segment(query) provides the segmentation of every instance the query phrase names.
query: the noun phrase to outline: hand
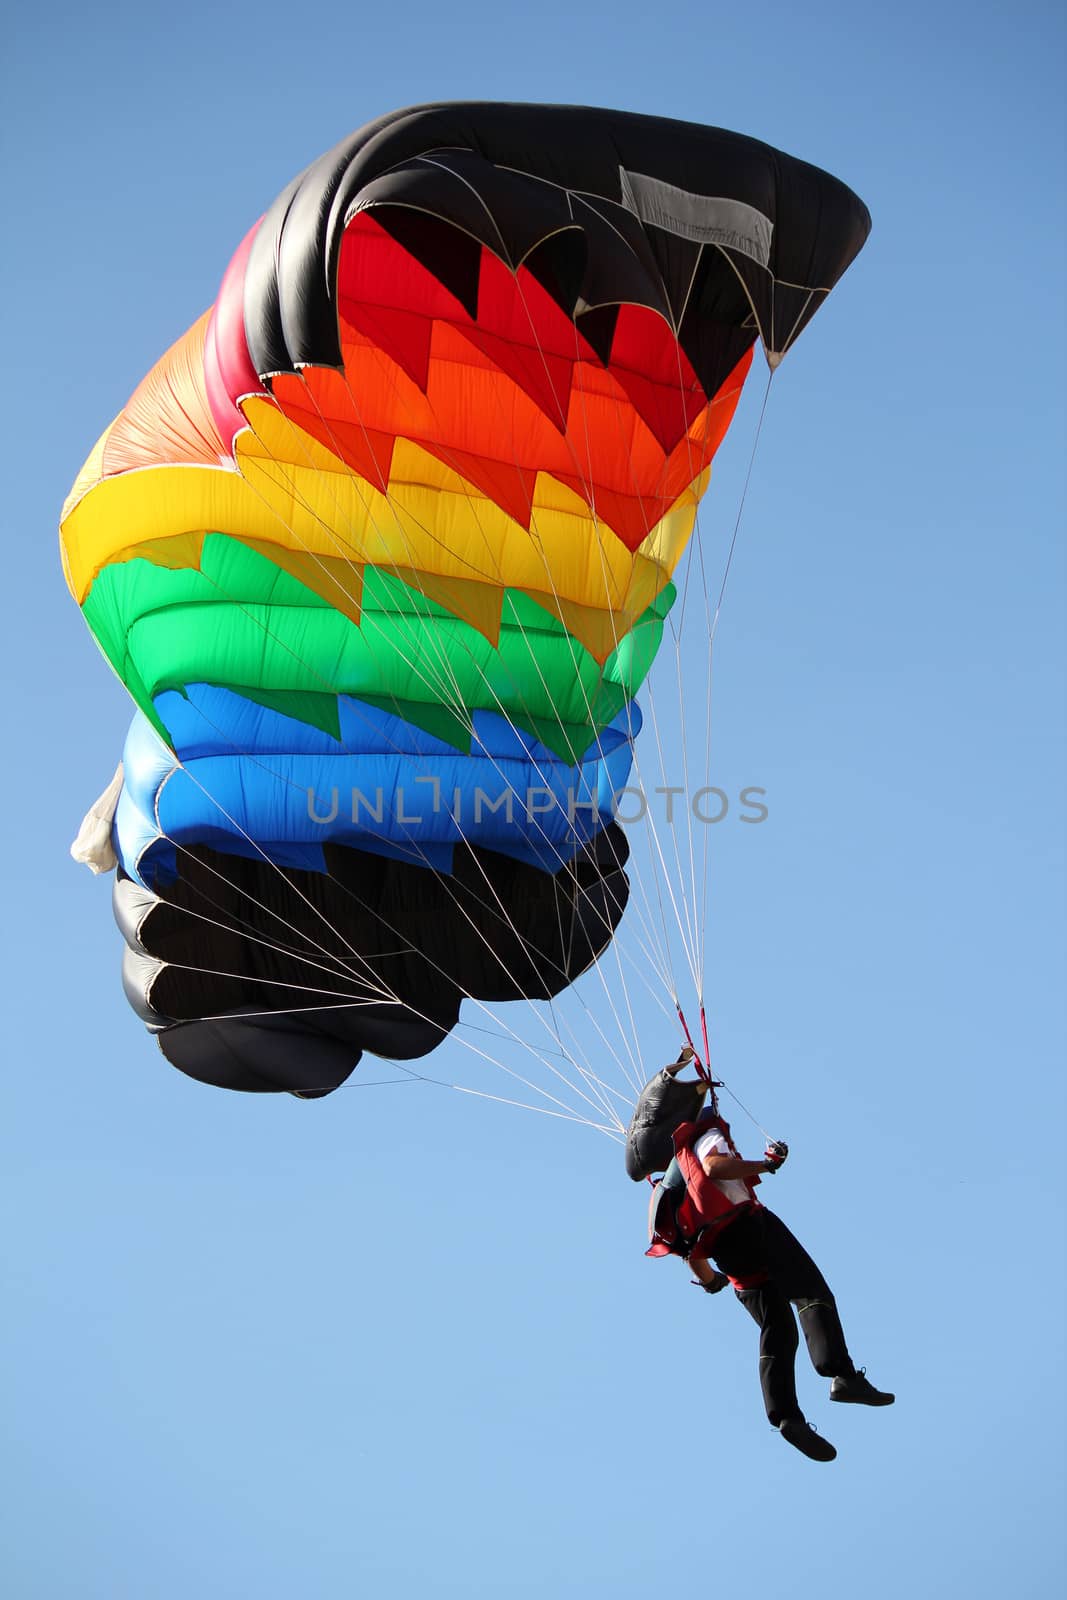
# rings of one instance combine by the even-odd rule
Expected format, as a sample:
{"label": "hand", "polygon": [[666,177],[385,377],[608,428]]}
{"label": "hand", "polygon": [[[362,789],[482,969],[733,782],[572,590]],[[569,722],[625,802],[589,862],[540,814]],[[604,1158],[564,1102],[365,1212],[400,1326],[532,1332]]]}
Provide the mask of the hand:
{"label": "hand", "polygon": [[687,1045],[681,1051],[677,1060],[664,1068],[667,1075],[673,1077],[695,1058],[695,1052],[693,1048]]}
{"label": "hand", "polygon": [[782,1141],[771,1141],[765,1152],[766,1172],[773,1174],[783,1165],[789,1154],[788,1145]]}
{"label": "hand", "polygon": [[709,1294],[716,1294],[722,1291],[730,1282],[729,1276],[715,1270],[708,1281],[695,1278],[690,1280],[693,1285],[699,1287]]}

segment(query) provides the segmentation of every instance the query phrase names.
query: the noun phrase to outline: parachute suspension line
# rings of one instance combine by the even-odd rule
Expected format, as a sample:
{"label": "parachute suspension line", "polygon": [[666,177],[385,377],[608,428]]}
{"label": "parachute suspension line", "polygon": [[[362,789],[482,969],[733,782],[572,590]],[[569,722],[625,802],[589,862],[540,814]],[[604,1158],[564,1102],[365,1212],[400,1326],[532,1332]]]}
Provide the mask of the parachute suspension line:
{"label": "parachute suspension line", "polygon": [[[813,288],[809,290],[805,300],[798,312],[784,340],[779,341],[775,335],[775,350],[788,350],[796,335],[797,331],[807,312],[808,307],[817,292],[821,292],[825,295],[826,291],[817,291]],[[772,279],[772,308],[774,287],[777,280]],[[769,365],[772,372],[776,369],[769,360]]]}
{"label": "parachute suspension line", "polygon": [[[228,922],[209,917],[186,906],[171,905],[172,910],[180,910],[183,915],[212,925],[227,933],[240,932],[245,939],[288,958],[307,962],[335,981],[342,981],[346,978],[374,993],[384,1002],[389,1003],[395,998],[373,973],[368,977],[355,970],[341,957],[327,951],[277,912],[169,835],[161,831],[160,837],[166,840],[178,852],[189,857],[201,868],[231,888],[237,888],[243,897],[290,929],[314,948],[322,948],[328,960],[335,960],[342,969],[338,971],[306,955],[294,947],[257,936],[254,924],[234,913]],[[211,898],[201,884],[191,885],[201,900],[225,915],[225,908]],[[355,959],[360,966],[367,967],[365,960],[357,955]],[[186,967],[193,971],[208,971],[198,967]],[[337,931],[328,923],[331,932]]]}
{"label": "parachute suspension line", "polygon": [[[321,949],[327,960],[335,961],[341,970],[330,967],[290,945],[267,939],[256,933],[254,924],[236,913],[231,913],[229,922],[210,917],[187,906],[168,902],[172,910],[231,934],[239,931],[244,939],[293,960],[304,962],[336,981],[349,980],[375,997],[374,1001],[354,1000],[352,1004],[399,1003],[394,992],[378,978],[364,958],[354,953],[355,967],[366,969],[366,974],[357,970],[343,958],[317,945],[312,938],[233,879],[218,871],[208,862],[162,830],[159,834],[178,852],[194,861],[198,867],[229,887],[237,889],[242,896],[268,915],[273,917],[313,947]],[[186,880],[199,898],[225,916],[227,909],[208,895],[203,885]],[[272,867],[295,894],[299,892],[278,864],[270,861]],[[183,964],[185,970],[207,974],[215,970],[191,964]],[[340,939],[340,932],[324,917],[327,927]],[[202,790],[216,806],[219,802],[201,786]],[[228,973],[219,975],[238,977],[243,975]],[[278,987],[289,987],[279,980]]]}
{"label": "parachute suspension line", "polygon": [[[530,1105],[528,1103],[456,1083],[450,1083],[417,1074],[419,1080],[451,1089],[459,1093],[520,1109],[533,1111],[554,1118],[578,1123],[606,1135],[617,1143],[623,1142],[624,1134],[617,1125],[598,1123],[588,1118],[577,1116],[565,1111],[555,1111],[545,1107]],[[341,1087],[359,1087],[354,1084]]]}
{"label": "parachute suspension line", "polygon": [[[481,1033],[501,1040],[506,1043],[511,1043],[509,1036],[494,1029],[489,1029],[460,1018],[454,1026],[458,1028],[466,1028],[472,1031]],[[555,1054],[562,1059],[571,1059],[566,1051],[561,1050],[553,1052],[541,1047],[540,1054]]]}
{"label": "parachute suspension line", "polygon": [[[352,1001],[331,1005],[314,1005],[306,1007],[289,1007],[281,1011],[274,1009],[260,1012],[240,1011],[242,1021],[251,1017],[287,1015],[293,1015],[309,1012],[318,1013],[324,1011],[348,1009],[351,1005],[357,1007],[369,1002]],[[485,1028],[461,1018],[455,1025],[456,1028],[465,1028],[508,1043],[513,1042],[507,1035],[495,1029]],[[211,1016],[198,1016],[197,1021],[220,1021],[233,1020],[235,1013],[230,1011]],[[561,1059],[571,1059],[567,1052],[562,1050],[553,1052],[541,1047],[537,1056],[555,1054]],[[623,1093],[605,1082],[601,1087],[615,1094],[617,1098],[625,1100]],[[357,1087],[380,1086],[367,1084],[366,1080],[361,1080],[357,1083],[347,1083],[337,1087]],[[183,967],[183,970],[202,972],[210,970],[198,967]],[[382,1057],[383,1060],[389,1060],[399,1067],[400,1063],[392,1058]],[[398,1080],[382,1080],[382,1084],[390,1084]],[[413,1072],[409,1072],[413,1080],[420,1075]],[[291,1092],[286,1089],[278,1092]],[[226,926],[219,923],[220,928]]]}
{"label": "parachute suspension line", "polygon": [[774,1136],[763,1127],[752,1113],[725,1081],[721,1081],[720,1086],[734,1101],[742,1112],[768,1141],[772,1142]]}
{"label": "parachute suspension line", "polygon": [[[388,1080],[351,1080],[335,1086],[330,1092],[400,1086],[406,1083],[421,1083],[547,1116],[559,1120],[569,1121],[602,1133],[620,1144],[625,1136],[620,1124],[601,1124],[591,1119],[565,1111],[560,1111],[480,1090],[418,1072],[395,1058],[381,1057],[406,1076]],[[500,1065],[493,1057],[485,1056],[493,1065]],[[286,1090],[260,1091],[270,1093],[291,1092]]]}
{"label": "parachute suspension line", "polygon": [[[363,957],[356,952],[352,960],[370,976],[357,971],[343,957],[320,946],[303,930],[298,928],[234,881],[218,871],[188,848],[161,830],[160,834],[171,846],[228,887],[238,889],[242,896],[280,922],[308,946],[320,950],[323,960],[307,954],[297,946],[268,938],[255,931],[254,924],[235,914],[229,913],[221,903],[210,896],[202,884],[187,883],[200,900],[219,913],[219,917],[211,917],[188,906],[169,905],[184,915],[229,933],[239,930],[247,941],[293,960],[301,961],[333,980],[349,978],[388,999],[390,995]],[[326,920],[331,933],[338,932]],[[230,921],[219,920],[229,914]],[[335,962],[336,966],[330,967],[326,962]]]}
{"label": "parachute suspension line", "polygon": [[[618,1143],[623,1137],[618,1126],[602,1124],[567,1109],[553,1109],[528,1103],[420,1073],[395,1058],[382,1057],[413,1081],[434,1085],[478,1098],[535,1112],[560,1120],[570,1121],[606,1134]],[[498,1060],[461,1040],[494,1066],[503,1066]],[[372,1086],[357,1081],[344,1083],[336,1087],[340,1089],[355,1089]]]}
{"label": "parachute suspension line", "polygon": [[[222,814],[256,852],[303,903],[307,905],[346,949],[356,964],[366,965],[365,960],[351,946],[340,930],[333,925],[325,914],[299,888],[284,871],[245,830],[239,821],[230,814],[220,800],[212,794],[184,762],[177,758],[177,767]],[[161,836],[165,838],[177,848],[185,852],[186,848],[170,838],[163,829],[159,818],[157,801],[155,821]],[[249,895],[253,902],[273,915],[299,935],[299,931],[278,914],[270,912],[270,909]],[[227,878],[221,873],[215,873],[218,877],[230,887],[240,888],[240,885]],[[329,953],[308,936],[311,943],[316,945],[325,955]]]}
{"label": "parachute suspension line", "polygon": [[[524,1039],[495,1014],[487,1004],[472,994],[460,984],[455,985],[462,997],[471,1001],[485,1014],[502,1027],[510,1038],[531,1054],[546,1067],[549,1072],[587,1103],[592,1106],[593,1102],[579,1087],[553,1066],[547,1058],[547,1054],[536,1046]],[[551,1051],[552,1055],[561,1054],[567,1059],[580,1076],[587,1081],[591,1078],[597,1083],[601,1090],[605,1087],[588,1066],[584,1067],[574,1057],[571,1053],[564,1051],[559,1052]],[[521,1075],[498,1060],[496,1064],[511,1076],[517,1079],[533,1092],[542,1094],[545,1098],[553,1100],[557,1104],[561,1103],[546,1090],[538,1085],[531,1083]],[[562,1045],[562,1041],[548,1029],[541,1014],[536,1012],[536,1004],[530,1005],[541,1023],[549,1032],[555,1043]],[[344,891],[358,904],[366,908],[366,903],[350,889],[345,885],[341,885]],[[423,957],[436,970],[448,976],[438,963],[427,957],[422,952]],[[409,1002],[400,1002],[416,1015],[423,1015]],[[510,973],[504,963],[498,962],[509,978],[515,981],[514,974]],[[390,931],[397,932],[384,918],[380,918],[384,926],[388,927]],[[466,914],[464,907],[457,901],[457,907],[462,913]],[[469,1044],[469,1041],[460,1040],[459,1042]],[[489,945],[490,951],[493,946]],[[476,932],[480,931],[475,927]]]}
{"label": "parachute suspension line", "polygon": [[724,573],[711,624],[709,643],[713,643],[718,625],[736,546],[766,414],[775,370],[769,369],[751,451],[735,520]]}
{"label": "parachute suspension line", "polygon": [[[619,1113],[609,1098],[612,1094],[628,1108],[630,1099],[620,1091],[614,1090],[606,1082],[583,1073],[587,1086],[601,1106],[604,1114],[618,1126],[620,1132],[625,1132],[625,1126]],[[550,997],[548,1005],[556,1033],[562,1044],[564,1027],[571,1039],[575,1039],[574,1028],[565,1020],[557,1017],[554,1000]],[[634,1093],[640,1088],[626,1075]]]}
{"label": "parachute suspension line", "polygon": [[[253,925],[239,918],[227,923],[186,906],[177,906],[172,902],[168,902],[172,909],[180,910],[182,914],[228,934],[240,931],[246,942],[256,944],[272,952],[306,965],[327,977],[337,980],[349,979],[364,986],[383,1000],[389,1000],[390,996],[384,988],[375,988],[373,980],[358,975],[338,957],[330,957],[341,964],[341,972],[329,967],[323,962],[292,947],[266,938],[253,932]],[[175,849],[190,855],[200,866],[207,866],[202,860],[172,839],[168,839]],[[214,904],[220,912],[224,909],[213,901],[197,886],[197,893],[209,904]],[[207,973],[210,969],[184,964],[184,970]],[[183,965],[168,961],[168,965]]]}
{"label": "parachute suspension line", "polygon": [[503,1104],[536,1111],[565,1120],[579,1122],[595,1131],[603,1133],[617,1143],[623,1143],[625,1136],[625,1130],[621,1122],[611,1125],[600,1124],[586,1118],[578,1117],[565,1113],[553,1112],[543,1107],[529,1106],[525,1103],[459,1084],[449,1086],[461,1093]]}
{"label": "parachute suspension line", "polygon": [[[245,940],[290,959],[302,962],[335,980],[348,978],[375,994],[381,1002],[401,1004],[394,990],[384,984],[364,957],[355,952],[352,961],[367,973],[357,971],[344,958],[321,947],[303,930],[298,928],[236,881],[220,872],[201,857],[161,829],[160,835],[178,852],[189,857],[198,867],[230,888],[234,888],[260,910],[279,921],[305,943],[321,950],[326,959],[337,963],[337,969],[291,945],[264,937],[256,931],[253,923],[226,908],[208,894],[203,885],[186,880],[188,886],[205,903],[220,913],[220,917],[211,917],[188,906],[168,902],[172,910],[228,933],[240,932]],[[291,783],[289,779],[268,769],[256,758],[246,753],[246,759],[279,781]],[[382,953],[395,955],[414,953],[414,947],[395,930],[402,943],[396,951]],[[282,877],[287,887],[295,893],[299,892],[282,868],[270,860],[269,865]],[[203,719],[225,737],[224,732],[200,710]],[[325,925],[340,938],[339,932],[323,913]],[[201,789],[217,807],[220,803],[202,784]],[[184,970],[207,972],[211,969],[189,965]],[[229,921],[219,919],[228,915]]]}
{"label": "parachute suspension line", "polygon": [[[357,1008],[394,1003],[374,996],[363,999],[353,999],[340,990],[321,988],[305,983],[298,984],[271,977],[258,977],[200,965],[169,960],[165,965],[176,970],[192,972],[206,976],[239,977],[245,982],[268,985],[273,988],[284,988],[298,990],[302,993],[312,993],[333,996],[344,1003],[338,1006],[322,1008],[304,1006],[284,1009],[275,1014],[289,1014],[293,1011],[301,1012],[309,1010]],[[196,1020],[210,1020],[205,1017]]]}
{"label": "parachute suspension line", "polygon": [[[329,931],[346,949],[357,966],[366,966],[365,960],[353,949],[344,936],[308,897],[304,895],[277,863],[273,862],[263,849],[226,810],[222,804],[181,760],[176,757],[177,767],[226,818],[300,899],[314,912]],[[275,917],[299,937],[306,937],[308,942],[329,958],[333,955],[309,935],[305,935],[285,918],[251,896],[247,895],[252,902]],[[158,799],[155,819],[160,835],[176,848],[196,859],[192,852],[169,836],[162,827],[158,812]],[[229,887],[240,889],[240,885],[214,869],[208,869]]]}

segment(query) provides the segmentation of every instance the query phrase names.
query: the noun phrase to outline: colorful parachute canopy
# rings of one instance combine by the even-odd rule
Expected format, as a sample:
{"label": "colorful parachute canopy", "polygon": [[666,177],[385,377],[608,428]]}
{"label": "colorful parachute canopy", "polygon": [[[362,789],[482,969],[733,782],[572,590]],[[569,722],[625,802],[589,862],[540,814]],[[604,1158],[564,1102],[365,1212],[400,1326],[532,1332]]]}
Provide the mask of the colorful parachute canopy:
{"label": "colorful parachute canopy", "polygon": [[325,1092],[346,1078],[364,1049],[405,1059],[426,1053],[456,1024],[462,999],[556,995],[606,948],[627,901],[626,844],[612,818],[612,796],[626,781],[640,717],[633,698],[650,667],[675,593],[671,582],[759,337],[775,365],[862,245],[870,224],[863,204],[836,179],[745,137],[668,120],[579,108],[457,103],[402,111],[365,127],[298,177],[238,248],[214,305],[160,361],[95,447],[63,509],[62,544],[67,579],[92,631],[139,708],[125,751],[125,784],[115,817],[117,919],[127,939],[126,990],[173,1062],[195,1077],[233,1087]]}

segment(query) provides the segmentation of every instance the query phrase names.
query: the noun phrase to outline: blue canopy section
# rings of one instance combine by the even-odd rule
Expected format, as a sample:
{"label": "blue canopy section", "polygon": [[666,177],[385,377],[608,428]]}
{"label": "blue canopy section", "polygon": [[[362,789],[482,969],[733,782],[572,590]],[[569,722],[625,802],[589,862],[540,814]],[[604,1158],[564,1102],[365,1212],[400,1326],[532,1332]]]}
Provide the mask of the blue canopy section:
{"label": "blue canopy section", "polygon": [[576,764],[568,764],[497,713],[475,711],[470,755],[366,701],[339,698],[341,738],[226,689],[199,684],[157,695],[155,705],[173,737],[178,760],[140,713],[131,727],[124,752],[125,784],[116,815],[116,850],[126,872],[151,888],[174,878],[179,848],[203,845],[289,867],[325,871],[324,845],[345,845],[450,873],[454,846],[462,840],[556,873],[613,818],[613,796],[627,783],[640,715],[635,703],[622,712]]}

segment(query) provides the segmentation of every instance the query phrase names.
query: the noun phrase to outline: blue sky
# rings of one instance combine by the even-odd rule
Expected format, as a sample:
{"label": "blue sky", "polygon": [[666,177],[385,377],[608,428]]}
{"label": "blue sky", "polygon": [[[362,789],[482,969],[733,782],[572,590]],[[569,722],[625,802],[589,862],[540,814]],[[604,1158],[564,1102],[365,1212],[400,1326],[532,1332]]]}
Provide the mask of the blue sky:
{"label": "blue sky", "polygon": [[[159,1600],[643,1596],[692,1577],[834,1599],[1043,1593],[1063,1574],[1062,1016],[1064,23],[1055,5],[571,5],[344,8],[193,4],[175,13],[124,5],[31,13],[8,48],[4,76],[5,275],[8,617],[4,632],[6,1112],[2,1125],[6,1481],[0,1567],[14,1600]],[[715,831],[706,975],[718,1065],[747,1106],[794,1149],[773,1201],[831,1277],[856,1359],[900,1398],[890,1412],[838,1411],[802,1364],[801,1401],[840,1451],[832,1468],[809,1465],[772,1434],[759,1410],[753,1326],[729,1297],[701,1301],[678,1264],[643,1259],[645,1198],[602,1135],[427,1085],[355,1086],[319,1104],[212,1093],[168,1069],[123,1001],[107,886],[69,861],[68,841],[116,762],[129,712],[62,584],[54,529],[63,496],[94,440],[159,353],[212,301],[231,250],[290,176],[360,123],[404,103],[463,97],[587,102],[707,121],[757,136],[837,173],[863,195],[875,220],[870,244],[775,377],[717,641],[713,769],[725,788],[766,787],[768,822]],[[709,558],[721,561],[736,513],[764,380],[756,373],[702,516]],[[677,1038],[640,991],[632,1002],[649,1070],[675,1051]],[[458,1081],[468,1052],[451,1042],[433,1063]],[[735,1131],[755,1154],[760,1136],[739,1114]]]}

